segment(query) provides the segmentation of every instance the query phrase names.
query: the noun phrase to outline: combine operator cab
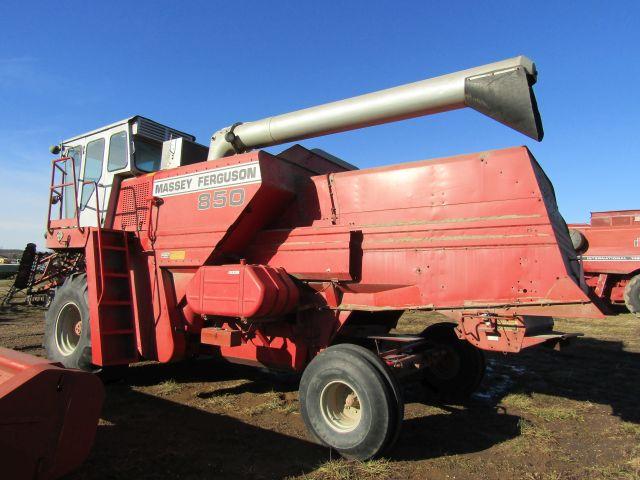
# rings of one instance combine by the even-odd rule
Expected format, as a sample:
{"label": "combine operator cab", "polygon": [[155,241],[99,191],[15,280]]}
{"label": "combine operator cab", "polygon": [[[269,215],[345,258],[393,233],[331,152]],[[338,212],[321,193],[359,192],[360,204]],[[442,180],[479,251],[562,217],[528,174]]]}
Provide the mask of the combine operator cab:
{"label": "combine operator cab", "polygon": [[98,227],[109,228],[113,221],[113,213],[121,180],[126,178],[154,172],[159,170],[206,160],[207,148],[196,143],[194,136],[171,128],[141,116],[135,116],[66,140],[50,149],[61,157],[53,161],[52,182],[50,196],[50,205],[47,229],[49,234],[57,228]]}

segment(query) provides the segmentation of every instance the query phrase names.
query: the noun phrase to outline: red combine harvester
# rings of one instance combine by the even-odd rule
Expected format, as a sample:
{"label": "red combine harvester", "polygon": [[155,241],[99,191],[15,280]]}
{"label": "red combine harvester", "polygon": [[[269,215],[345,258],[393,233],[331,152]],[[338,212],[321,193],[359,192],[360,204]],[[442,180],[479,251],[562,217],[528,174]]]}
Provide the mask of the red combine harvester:
{"label": "red combine harvester", "polygon": [[[542,128],[532,88],[538,73],[529,58],[518,57],[476,68],[252,122],[234,124],[215,133],[208,149],[192,136],[138,116],[67,140],[52,150],[62,155],[54,161],[46,242],[57,253],[82,260],[57,290],[46,316],[45,345],[50,359],[91,371],[150,359],[166,363],[201,354],[219,355],[230,361],[301,372],[300,395],[301,413],[312,437],[348,458],[365,459],[389,450],[399,434],[404,409],[399,379],[421,376],[425,385],[445,400],[468,396],[478,387],[484,372],[483,350],[514,352],[533,346],[559,344],[573,335],[553,332],[553,316],[602,316],[581,287],[580,267],[548,179],[528,149],[523,147],[361,170],[320,150],[310,150],[296,145],[277,154],[255,149],[465,107],[472,108],[535,139],[542,139]],[[439,323],[414,336],[390,334],[404,310],[442,311],[456,323]]]}
{"label": "red combine harvester", "polygon": [[592,212],[590,224],[569,224],[572,243],[582,262],[586,281],[591,290],[606,303],[625,305],[630,312],[640,317],[640,210],[625,210],[621,211]]}

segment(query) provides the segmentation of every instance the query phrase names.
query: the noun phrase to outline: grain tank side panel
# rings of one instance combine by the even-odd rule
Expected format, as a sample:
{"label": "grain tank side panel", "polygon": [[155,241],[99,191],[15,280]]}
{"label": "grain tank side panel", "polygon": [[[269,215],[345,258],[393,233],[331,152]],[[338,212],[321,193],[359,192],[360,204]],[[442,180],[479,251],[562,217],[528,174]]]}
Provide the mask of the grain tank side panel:
{"label": "grain tank side panel", "polygon": [[[251,261],[278,265],[300,278],[319,281],[328,279],[327,260],[317,263],[316,271],[311,271],[310,260],[314,255],[348,264],[342,268],[352,274],[340,285],[343,293],[340,308],[361,309],[448,308],[508,308],[512,311],[538,312],[538,306],[550,304],[584,304],[584,308],[574,308],[576,315],[595,314],[582,290],[565,246],[566,237],[548,181],[525,147],[335,174],[313,178],[320,205],[331,205],[333,218],[318,218],[312,225],[262,232],[250,248]],[[328,272],[338,281],[340,272]],[[562,314],[570,315],[572,310],[562,308]]]}

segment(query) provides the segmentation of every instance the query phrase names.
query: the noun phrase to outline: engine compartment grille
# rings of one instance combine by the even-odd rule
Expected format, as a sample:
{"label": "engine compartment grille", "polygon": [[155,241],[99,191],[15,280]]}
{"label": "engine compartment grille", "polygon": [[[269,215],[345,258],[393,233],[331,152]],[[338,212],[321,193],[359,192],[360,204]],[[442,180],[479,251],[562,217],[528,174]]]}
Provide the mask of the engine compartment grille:
{"label": "engine compartment grille", "polygon": [[132,230],[142,230],[148,227],[149,203],[149,197],[150,181],[140,181],[142,182],[121,186],[121,196],[116,213],[116,220],[119,220],[121,229]]}

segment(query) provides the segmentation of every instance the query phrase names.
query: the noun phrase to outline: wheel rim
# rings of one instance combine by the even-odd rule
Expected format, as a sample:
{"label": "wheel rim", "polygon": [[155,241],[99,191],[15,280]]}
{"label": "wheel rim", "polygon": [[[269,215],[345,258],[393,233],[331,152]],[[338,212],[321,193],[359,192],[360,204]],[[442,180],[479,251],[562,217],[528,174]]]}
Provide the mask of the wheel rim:
{"label": "wheel rim", "polygon": [[71,302],[64,305],[57,316],[55,330],[55,337],[58,350],[65,356],[71,355],[75,350],[79,342],[82,331],[82,320],[80,312],[78,308],[74,303]]}
{"label": "wheel rim", "polygon": [[323,417],[327,424],[333,429],[339,432],[344,433],[352,431],[360,424],[362,412],[362,406],[359,398],[355,390],[347,383],[340,381],[333,381],[326,385],[323,389],[320,396],[320,404]]}

